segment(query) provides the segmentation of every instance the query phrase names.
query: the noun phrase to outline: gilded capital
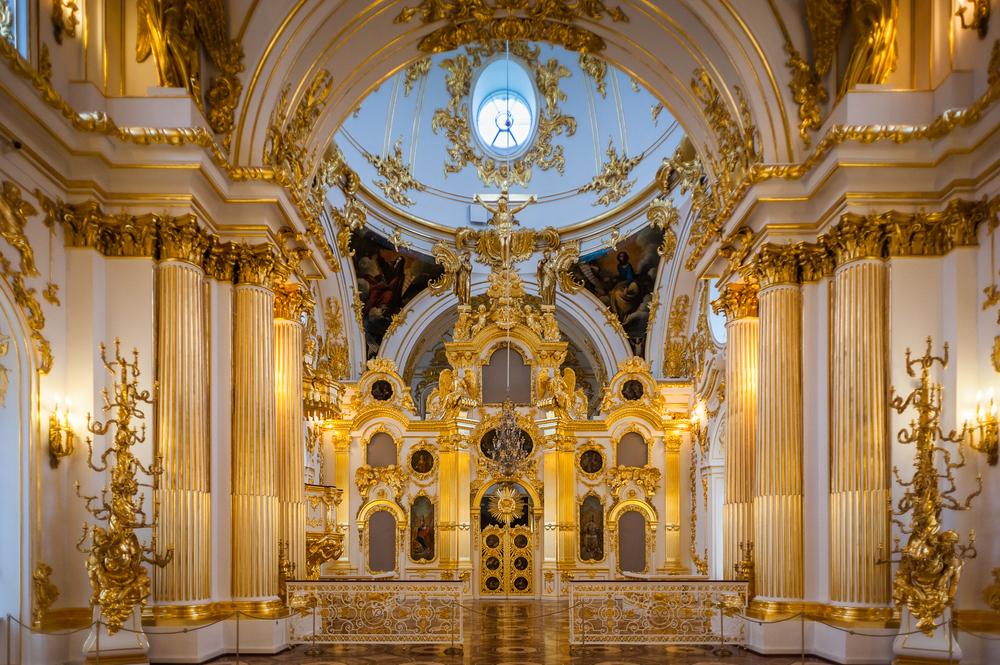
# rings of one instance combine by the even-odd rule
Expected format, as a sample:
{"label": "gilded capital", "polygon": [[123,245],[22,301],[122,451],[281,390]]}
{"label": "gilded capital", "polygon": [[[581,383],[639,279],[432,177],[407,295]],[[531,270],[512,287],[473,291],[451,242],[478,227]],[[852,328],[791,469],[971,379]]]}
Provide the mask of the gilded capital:
{"label": "gilded capital", "polygon": [[160,260],[166,260],[175,259],[189,262],[199,266],[203,265],[206,253],[212,243],[212,235],[200,227],[194,215],[189,214],[184,216],[161,218],[159,232],[160,250]]}
{"label": "gilded capital", "polygon": [[800,243],[800,273],[802,282],[808,282],[817,281],[832,274],[834,267],[834,257],[832,252],[823,241],[816,243]]}
{"label": "gilded capital", "polygon": [[712,302],[713,311],[724,314],[728,321],[733,321],[744,318],[758,316],[758,288],[756,284],[738,283],[732,283],[723,288],[718,299]]}
{"label": "gilded capital", "polygon": [[977,242],[977,229],[980,224],[987,221],[993,215],[990,203],[985,200],[971,201],[958,199],[950,202],[943,211],[929,213],[922,211],[911,213],[891,211],[881,215],[886,231],[889,256],[937,256],[946,254],[957,246],[975,246]]}
{"label": "gilded capital", "polygon": [[285,319],[300,323],[302,314],[307,313],[314,307],[315,303],[309,291],[299,284],[290,283],[275,287],[274,315],[275,319]]}
{"label": "gilded capital", "polygon": [[237,247],[231,243],[222,243],[213,238],[204,255],[203,266],[206,274],[220,281],[231,282],[235,280],[235,267],[237,255]]}
{"label": "gilded capital", "polygon": [[840,266],[852,261],[870,258],[883,258],[886,234],[883,225],[875,214],[863,216],[852,213],[842,215],[840,223],[825,236],[825,243],[833,253],[836,265]]}
{"label": "gilded capital", "polygon": [[800,264],[803,252],[800,246],[794,245],[783,245],[768,244],[763,246],[753,260],[752,265],[753,273],[758,277],[761,289],[778,284],[798,284],[800,280]]}
{"label": "gilded capital", "polygon": [[252,246],[244,244],[235,249],[236,258],[235,263],[235,280],[237,284],[249,284],[261,286],[270,286],[274,274],[278,269],[278,260],[270,246],[266,244]]}

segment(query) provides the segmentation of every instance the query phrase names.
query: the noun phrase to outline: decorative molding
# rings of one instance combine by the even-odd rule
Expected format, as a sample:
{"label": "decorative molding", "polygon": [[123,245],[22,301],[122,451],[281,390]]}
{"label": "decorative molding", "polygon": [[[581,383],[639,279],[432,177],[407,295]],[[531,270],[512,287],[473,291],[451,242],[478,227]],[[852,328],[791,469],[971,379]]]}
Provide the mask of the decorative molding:
{"label": "decorative molding", "polygon": [[405,163],[402,151],[402,141],[400,137],[393,146],[392,153],[384,156],[378,156],[365,152],[364,157],[374,168],[381,180],[376,179],[374,183],[389,200],[406,207],[413,206],[415,202],[405,194],[411,190],[420,192],[426,190],[426,186],[414,178],[411,172],[410,166]]}
{"label": "decorative molding", "polygon": [[463,0],[421,0],[417,5],[404,8],[394,19],[394,23],[408,23],[417,17],[422,25],[445,23],[422,38],[418,45],[419,50],[428,53],[450,52],[466,44],[508,40],[512,42],[519,41],[547,42],[561,45],[570,51],[585,53],[599,53],[607,46],[602,38],[580,26],[584,22],[600,22],[606,17],[612,22],[627,22],[628,18],[619,6],[610,8],[601,0],[585,2],[533,0],[517,0],[513,2],[490,0],[471,4]]}
{"label": "decorative molding", "polygon": [[601,193],[592,205],[609,206],[625,197],[632,189],[635,183],[635,179],[628,179],[631,172],[641,161],[645,155],[639,154],[632,157],[627,157],[624,152],[619,155],[613,146],[613,141],[609,138],[608,147],[606,151],[607,159],[602,165],[599,173],[589,182],[577,190],[578,194],[589,192]]}

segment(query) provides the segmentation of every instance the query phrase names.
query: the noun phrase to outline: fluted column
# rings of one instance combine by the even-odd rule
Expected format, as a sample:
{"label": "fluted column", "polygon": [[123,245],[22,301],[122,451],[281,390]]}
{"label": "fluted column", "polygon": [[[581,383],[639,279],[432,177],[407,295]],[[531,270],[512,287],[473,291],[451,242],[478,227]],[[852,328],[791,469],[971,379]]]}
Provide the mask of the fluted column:
{"label": "fluted column", "polygon": [[877,618],[888,613],[890,565],[879,563],[891,548],[887,510],[890,491],[888,471],[886,350],[887,268],[882,258],[883,231],[874,220],[847,215],[829,237],[836,263],[833,279],[832,435],[830,480],[831,560],[830,599],[834,604],[848,606],[843,612],[844,617]]}
{"label": "fluted column", "polygon": [[274,357],[274,292],[267,286],[274,261],[269,252],[244,247],[240,248],[237,260],[237,283],[234,290],[232,463],[232,598],[239,603],[275,600],[277,595],[279,521],[276,475],[276,435]]}
{"label": "fluted column", "polygon": [[734,565],[740,560],[739,543],[753,541],[754,458],[758,363],[758,347],[757,288],[752,285],[736,283],[727,285],[713,305],[716,312],[723,312],[727,318],[726,369],[726,416],[725,497],[723,507],[723,577],[730,580],[734,575]]}
{"label": "fluted column", "polygon": [[275,396],[276,418],[277,488],[280,517],[280,538],[287,547],[289,561],[295,565],[294,574],[300,577],[306,577],[304,465],[304,424],[302,387],[303,349],[303,328],[300,316],[313,303],[308,292],[300,285],[286,285],[275,293],[274,347],[275,351]]}
{"label": "fluted column", "polygon": [[[204,274],[201,263],[210,240],[192,216],[166,220],[160,230],[161,256],[157,273],[157,379],[159,387],[156,405],[156,449],[163,468],[156,494],[159,510],[156,534],[160,548],[173,547],[174,557],[163,569],[153,567],[155,612],[176,615],[197,614],[196,606],[210,601],[211,503],[209,472],[207,370],[205,319]],[[163,605],[185,605],[167,610]]]}
{"label": "fluted column", "polygon": [[766,245],[754,263],[760,280],[759,301],[759,370],[757,404],[754,493],[754,584],[758,602],[773,603],[800,602],[803,597],[803,413],[801,376],[802,308],[798,253],[794,247],[778,248]]}

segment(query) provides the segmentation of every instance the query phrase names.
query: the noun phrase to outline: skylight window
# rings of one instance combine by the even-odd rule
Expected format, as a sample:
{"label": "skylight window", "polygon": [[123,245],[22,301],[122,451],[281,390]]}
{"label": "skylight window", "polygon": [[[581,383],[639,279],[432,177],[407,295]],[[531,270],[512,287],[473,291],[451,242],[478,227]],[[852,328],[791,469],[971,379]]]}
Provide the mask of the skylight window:
{"label": "skylight window", "polygon": [[516,59],[503,56],[488,64],[479,74],[473,88],[472,103],[474,132],[478,142],[489,155],[498,159],[510,159],[519,156],[530,144],[536,130],[537,104],[535,90],[525,69]]}

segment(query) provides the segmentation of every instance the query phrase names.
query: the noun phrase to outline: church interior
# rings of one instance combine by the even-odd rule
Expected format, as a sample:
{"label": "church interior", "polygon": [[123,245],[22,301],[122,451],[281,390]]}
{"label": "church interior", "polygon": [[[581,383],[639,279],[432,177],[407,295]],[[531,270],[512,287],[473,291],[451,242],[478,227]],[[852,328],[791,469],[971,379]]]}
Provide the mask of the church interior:
{"label": "church interior", "polygon": [[1000,663],[1000,525],[998,397],[1000,368],[1000,20],[987,0],[0,0],[0,498],[0,656],[5,664],[276,663],[731,663],[740,665]]}

